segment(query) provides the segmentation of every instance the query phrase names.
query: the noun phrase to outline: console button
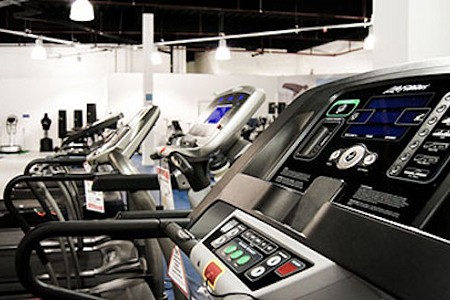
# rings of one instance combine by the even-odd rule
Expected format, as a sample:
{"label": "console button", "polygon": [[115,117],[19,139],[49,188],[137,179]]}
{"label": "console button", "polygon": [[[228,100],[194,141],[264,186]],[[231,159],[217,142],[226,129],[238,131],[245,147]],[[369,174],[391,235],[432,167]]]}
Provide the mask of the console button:
{"label": "console button", "polygon": [[338,159],[341,153],[341,150],[337,150],[335,151],[330,155],[329,160],[329,161],[333,161],[337,159],[337,157]]}
{"label": "console button", "polygon": [[415,149],[419,146],[420,142],[421,141],[416,140],[412,142],[409,146],[410,149]]}
{"label": "console button", "polygon": [[448,107],[445,105],[439,105],[441,106],[437,107],[436,112],[440,113],[444,111],[446,111],[444,110]]}
{"label": "console button", "polygon": [[238,258],[242,256],[245,253],[241,250],[236,250],[238,251],[234,251],[230,256],[231,260],[232,258],[233,260]]}
{"label": "console button", "polygon": [[328,111],[327,114],[328,117],[345,117],[349,115],[355,110],[358,105],[360,101],[359,99],[353,99],[349,100],[342,100],[336,101]]}
{"label": "console button", "polygon": [[293,274],[300,271],[306,267],[304,263],[297,259],[291,259],[291,260],[281,266],[274,272],[281,277],[285,277]]}
{"label": "console button", "polygon": [[436,123],[438,119],[436,116],[434,116],[430,118],[427,122],[429,125],[432,125]]}
{"label": "console button", "polygon": [[225,247],[224,253],[228,255],[229,254],[235,251],[236,249],[237,251],[237,246],[235,245],[232,245],[228,246],[226,249]]}
{"label": "console button", "polygon": [[233,228],[233,229],[229,231],[226,235],[227,237],[231,238],[235,236],[240,232],[239,228]]}
{"label": "console button", "polygon": [[438,156],[434,156],[418,154],[414,157],[414,161],[418,164],[427,166],[435,164],[439,161],[439,157]]}
{"label": "console button", "polygon": [[282,261],[282,257],[279,255],[275,255],[273,256],[267,260],[266,264],[270,267],[273,267],[277,265]]}
{"label": "console button", "polygon": [[230,220],[230,221],[223,225],[221,229],[219,230],[223,233],[227,232],[228,231],[234,227],[238,224],[238,221],[236,220]]}
{"label": "console button", "polygon": [[262,251],[266,253],[267,254],[271,254],[274,250],[275,252],[276,246],[272,244],[267,244],[263,249],[262,247]]}
{"label": "console button", "polygon": [[366,166],[372,165],[377,159],[377,155],[373,153],[366,155],[363,161],[363,164]]}
{"label": "console button", "polygon": [[403,161],[404,161],[408,160],[411,155],[409,152],[407,152],[405,153],[400,156],[400,160]]}
{"label": "console button", "polygon": [[439,142],[426,142],[423,147],[425,149],[429,151],[430,152],[435,152],[444,151],[449,147],[449,143]]}
{"label": "console button", "polygon": [[450,126],[450,117],[447,117],[441,121],[441,123],[447,126]]}
{"label": "console button", "polygon": [[392,175],[396,175],[400,172],[401,168],[401,166],[397,165],[395,165],[390,169],[389,174]]}
{"label": "console button", "polygon": [[263,275],[264,274],[266,270],[264,266],[258,266],[254,268],[249,272],[250,277],[254,278],[254,279],[259,277]]}
{"label": "console button", "polygon": [[236,261],[237,265],[241,266],[246,264],[250,261],[251,257],[250,255],[245,255],[243,256],[239,259]]}
{"label": "console button", "polygon": [[361,145],[355,145],[346,150],[339,159],[337,163],[337,168],[343,170],[348,169],[358,164],[364,156],[366,151],[365,147]]}
{"label": "console button", "polygon": [[423,137],[429,134],[430,130],[429,132],[429,129],[425,128],[426,129],[423,129],[417,134],[421,137]]}
{"label": "console button", "polygon": [[218,237],[218,238],[211,242],[211,246],[215,248],[219,247],[220,246],[228,240],[226,236],[223,235],[223,236]]}

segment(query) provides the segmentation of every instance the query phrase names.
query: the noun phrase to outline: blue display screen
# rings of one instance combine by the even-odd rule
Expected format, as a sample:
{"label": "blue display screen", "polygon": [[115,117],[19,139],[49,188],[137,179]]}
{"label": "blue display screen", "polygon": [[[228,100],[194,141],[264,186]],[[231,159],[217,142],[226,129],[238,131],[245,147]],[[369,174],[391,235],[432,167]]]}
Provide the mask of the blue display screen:
{"label": "blue display screen", "polygon": [[422,123],[429,109],[427,105],[431,98],[431,94],[423,94],[419,95],[395,96],[381,96],[370,99],[364,109],[356,110],[354,116],[350,117],[348,122],[351,124],[344,133],[343,137],[391,140],[397,140],[401,138],[411,126],[417,126]]}
{"label": "blue display screen", "polygon": [[430,95],[424,94],[425,95],[401,96],[377,97],[372,99],[369,103],[366,108],[381,109],[395,109],[404,108],[423,107],[427,104],[430,98]]}
{"label": "blue display screen", "polygon": [[217,106],[210,115],[207,119],[206,122],[209,124],[217,124],[232,107],[232,105],[224,105],[222,106]]}

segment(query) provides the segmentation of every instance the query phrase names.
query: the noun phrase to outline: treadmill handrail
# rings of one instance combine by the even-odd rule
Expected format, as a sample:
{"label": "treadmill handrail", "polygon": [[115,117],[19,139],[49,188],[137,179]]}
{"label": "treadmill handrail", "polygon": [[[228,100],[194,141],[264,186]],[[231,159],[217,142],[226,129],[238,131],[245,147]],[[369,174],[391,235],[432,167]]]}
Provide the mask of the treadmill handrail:
{"label": "treadmill handrail", "polygon": [[[68,221],[63,223],[59,222],[49,222],[41,224],[30,230],[21,241],[16,252],[15,263],[17,275],[21,284],[25,287],[32,293],[40,297],[55,299],[87,299],[98,300],[103,298],[92,295],[86,294],[45,283],[37,279],[33,274],[31,267],[31,255],[34,249],[39,248],[39,243],[47,238],[78,236],[90,236],[107,235],[114,239],[128,240],[133,239],[170,237],[170,233],[172,233],[174,228],[181,228],[180,224],[186,226],[191,220],[183,217],[176,219],[115,220],[93,221]],[[191,241],[191,245],[196,241]]]}
{"label": "treadmill handrail", "polygon": [[93,180],[96,174],[90,173],[86,173],[84,174],[60,174],[49,176],[39,176],[23,175],[19,175],[10,180],[7,184],[4,190],[3,196],[3,200],[7,209],[11,214],[17,221],[19,226],[23,230],[24,234],[30,230],[30,226],[22,215],[18,213],[18,211],[14,204],[12,197],[14,187],[20,183],[42,182],[61,181],[66,181],[89,180]]}
{"label": "treadmill handrail", "polygon": [[79,131],[65,138],[63,142],[62,143],[62,147],[66,146],[75,141],[81,138],[87,137],[91,135],[95,134],[107,128],[112,126],[117,123],[119,119],[123,118],[123,114],[121,113],[117,113],[110,116],[103,120],[100,120],[87,127],[83,128]]}
{"label": "treadmill handrail", "polygon": [[[160,186],[157,174],[128,174],[124,175],[120,174],[106,174],[102,175],[96,175],[93,181],[92,190],[97,191],[130,191],[132,192],[142,190],[159,190]],[[171,184],[173,189],[178,189],[178,182],[172,174],[171,179]]]}
{"label": "treadmill handrail", "polygon": [[26,166],[24,170],[24,174],[26,175],[30,175],[31,171],[31,170],[35,165],[40,164],[48,164],[66,166],[82,166],[86,159],[84,156],[69,157],[65,156],[60,157],[40,158],[30,161]]}

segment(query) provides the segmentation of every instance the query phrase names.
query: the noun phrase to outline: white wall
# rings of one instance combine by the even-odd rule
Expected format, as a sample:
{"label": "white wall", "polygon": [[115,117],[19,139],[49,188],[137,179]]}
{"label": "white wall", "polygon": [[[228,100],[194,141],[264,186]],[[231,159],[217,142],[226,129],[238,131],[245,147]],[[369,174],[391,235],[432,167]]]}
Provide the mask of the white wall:
{"label": "white wall", "polygon": [[126,123],[141,109],[144,104],[143,73],[115,73],[107,75],[107,98],[108,106],[107,111],[112,113],[119,112],[123,113],[124,117],[120,122]]}
{"label": "white wall", "polygon": [[450,25],[450,18],[447,17],[450,10],[450,1],[446,0],[429,0],[425,1],[421,0],[374,0],[374,34],[376,38],[375,46],[373,52],[373,63],[376,68],[389,66],[413,61],[417,61],[446,56],[450,56],[450,32],[448,29]]}
{"label": "white wall", "polygon": [[450,56],[450,18],[448,17],[450,12],[450,1],[446,0],[429,0],[425,1],[419,0],[409,0],[408,39],[408,47],[409,51],[408,55],[409,61],[415,61],[437,57]]}
{"label": "white wall", "polygon": [[[98,118],[104,117],[108,112],[121,111],[128,115],[133,114],[144,102],[142,83],[143,61],[142,50],[135,50],[128,48],[105,50],[78,49],[64,46],[46,46],[50,59],[42,61],[31,60],[32,46],[0,46],[0,103],[3,107],[0,111],[0,144],[6,144],[8,140],[4,124],[7,116],[12,113],[19,117],[18,132],[16,139],[26,150],[39,150],[39,141],[43,136],[40,121],[46,111],[52,120],[52,124],[49,134],[54,141],[55,146],[61,144],[57,137],[57,114],[59,109],[67,110],[69,130],[73,125],[73,110],[78,109],[83,110],[83,121],[86,122],[86,103],[97,103],[97,114]],[[160,66],[154,67],[156,71],[165,72],[169,71],[169,59],[168,55],[163,55],[164,63]],[[25,114],[29,114],[31,118],[21,118]]]}

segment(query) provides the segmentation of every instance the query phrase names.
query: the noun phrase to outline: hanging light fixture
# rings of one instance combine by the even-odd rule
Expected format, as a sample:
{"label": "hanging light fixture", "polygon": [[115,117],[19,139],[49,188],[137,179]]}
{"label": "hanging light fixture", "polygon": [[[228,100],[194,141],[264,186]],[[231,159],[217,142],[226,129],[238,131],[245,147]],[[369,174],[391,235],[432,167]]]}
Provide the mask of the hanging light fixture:
{"label": "hanging light fixture", "polygon": [[33,48],[31,55],[32,59],[37,60],[46,60],[47,58],[47,52],[43,45],[43,43],[42,39],[36,39],[35,44],[35,45]]}
{"label": "hanging light fixture", "polygon": [[77,0],[72,3],[70,13],[70,19],[74,21],[92,21],[94,18],[94,10],[92,4],[88,1],[90,0]]}
{"label": "hanging light fixture", "polygon": [[367,36],[364,40],[363,47],[364,50],[373,50],[375,45],[376,39],[375,35],[373,33],[372,26],[368,29],[369,32]]}
{"label": "hanging light fixture", "polygon": [[163,61],[162,62],[162,57],[156,46],[155,47],[154,46],[150,55],[151,64],[154,65],[161,65]]}
{"label": "hanging light fixture", "polygon": [[[216,48],[215,59],[221,61],[230,60],[231,58],[231,54],[230,50],[227,46],[226,40],[225,38],[221,38],[219,41],[219,45],[217,49]],[[222,34],[221,32],[221,36],[224,36],[223,32]]]}

